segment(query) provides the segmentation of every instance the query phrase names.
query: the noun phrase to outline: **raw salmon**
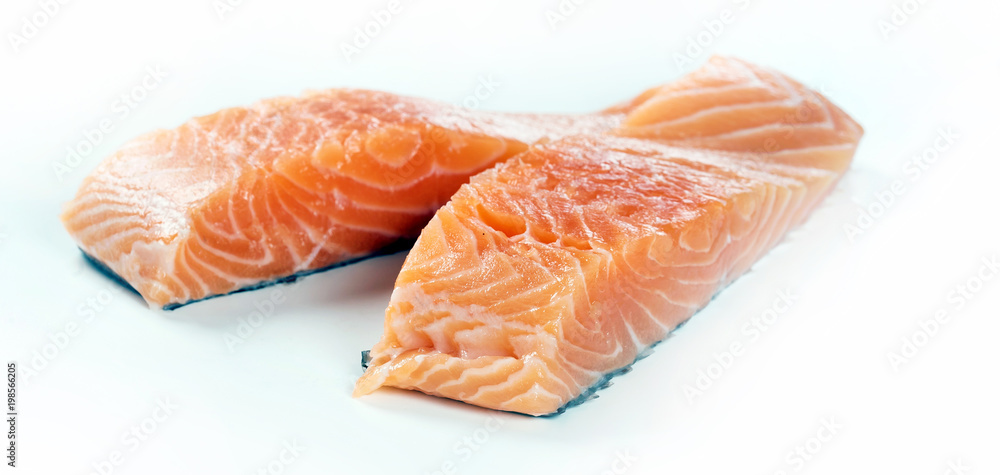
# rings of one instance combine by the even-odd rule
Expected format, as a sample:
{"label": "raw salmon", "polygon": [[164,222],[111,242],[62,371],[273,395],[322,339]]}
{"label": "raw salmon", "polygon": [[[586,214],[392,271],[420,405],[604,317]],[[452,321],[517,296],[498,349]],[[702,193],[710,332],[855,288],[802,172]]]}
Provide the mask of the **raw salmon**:
{"label": "raw salmon", "polygon": [[333,90],[292,98],[278,98],[194,119],[175,129],[152,132],[133,141],[105,160],[87,177],[61,218],[83,252],[133,287],[152,306],[169,308],[208,297],[253,288],[371,255],[402,240],[412,240],[432,216],[470,176],[526,149],[528,144],[572,134],[594,134],[612,129],[625,118],[622,110],[578,117],[478,112],[441,103],[364,90]]}
{"label": "raw salmon", "polygon": [[533,146],[526,152],[472,178],[428,223],[405,261],[387,309],[383,337],[367,355],[367,369],[354,388],[356,397],[386,386],[416,390],[493,409],[536,415],[552,414],[592,396],[595,391],[709,302],[713,295],[742,274],[820,202],[848,167],[863,131],[849,116],[818,94],[780,74],[733,59],[713,58],[706,66],[672,84],[649,91],[623,108],[631,112],[612,134],[572,137]]}

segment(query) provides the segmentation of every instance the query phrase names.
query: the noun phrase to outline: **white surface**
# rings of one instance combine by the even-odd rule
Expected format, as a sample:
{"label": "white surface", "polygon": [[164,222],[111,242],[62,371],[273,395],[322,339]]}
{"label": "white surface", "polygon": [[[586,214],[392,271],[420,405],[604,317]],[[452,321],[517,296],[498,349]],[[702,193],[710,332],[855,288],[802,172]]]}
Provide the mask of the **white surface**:
{"label": "white surface", "polygon": [[[826,473],[943,474],[959,463],[983,474],[1000,472],[1000,390],[997,383],[1000,279],[992,279],[961,309],[947,299],[955,286],[974,276],[983,258],[1000,254],[997,200],[1000,61],[997,2],[927,2],[886,40],[878,22],[891,19],[893,2],[865,0],[810,2],[788,0],[584,2],[552,31],[544,15],[557,1],[403,1],[403,11],[348,64],[340,49],[385,1],[323,2],[245,0],[221,20],[210,1],[135,2],[106,0],[68,3],[15,55],[9,42],[0,46],[0,146],[6,171],[0,175],[0,356],[28,369],[57,333],[74,323],[79,329],[47,364],[19,387],[19,466],[0,473],[91,473],[117,450],[123,460],[113,474],[254,473],[281,455],[285,441],[306,447],[289,465],[271,465],[285,473],[622,473]],[[461,102],[490,74],[501,86],[480,107],[501,110],[573,112],[598,109],[681,74],[672,58],[727,8],[735,18],[707,48],[775,67],[826,93],[868,129],[855,165],[834,196],[807,223],[654,353],[594,400],[552,419],[500,414],[403,391],[384,391],[356,401],[349,396],[359,369],[359,353],[379,339],[382,313],[403,255],[380,258],[308,278],[295,287],[282,286],[203,302],[170,313],[149,311],[133,294],[118,294],[90,319],[79,309],[113,285],[85,265],[56,218],[61,206],[100,159],[137,134],[230,106],[310,88],[356,86]],[[58,181],[52,165],[105,117],[114,117],[114,129],[77,168]],[[842,228],[895,179],[907,190],[852,244]],[[940,308],[953,318],[896,372],[886,357]],[[233,353],[223,338],[278,288],[286,301]],[[689,403],[683,390],[736,340],[747,348],[702,396]],[[939,127],[956,129],[961,137],[915,182],[904,170],[907,160],[933,144]],[[127,118],[114,111],[116,97],[140,83],[147,67],[160,65],[169,74]],[[798,297],[756,342],[741,329],[787,287]],[[0,29],[6,39],[40,8],[35,0],[13,0],[0,5]],[[154,414],[162,397],[178,406],[140,443],[122,435]],[[843,427],[826,443],[810,442],[830,416]],[[806,443],[819,451],[800,467],[789,452]],[[614,463],[621,453],[631,459],[628,467]],[[476,450],[462,441],[479,437]]]}

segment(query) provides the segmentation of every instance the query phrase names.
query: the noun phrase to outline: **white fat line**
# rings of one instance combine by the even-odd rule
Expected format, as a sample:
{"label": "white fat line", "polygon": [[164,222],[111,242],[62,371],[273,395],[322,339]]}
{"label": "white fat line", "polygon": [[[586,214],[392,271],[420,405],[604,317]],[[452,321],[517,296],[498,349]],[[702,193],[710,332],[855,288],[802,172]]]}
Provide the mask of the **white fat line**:
{"label": "white fat line", "polygon": [[[460,386],[469,378],[480,375],[489,375],[501,371],[504,367],[517,362],[519,359],[512,357],[498,357],[488,365],[483,367],[468,367],[463,369],[459,378],[446,382],[436,388],[437,391],[442,391],[451,387]],[[489,391],[493,388],[501,388],[505,385],[512,379],[516,377],[525,367],[523,365],[521,370],[507,375],[504,380],[494,384],[478,386],[475,393],[464,397],[475,400],[485,391]]]}
{"label": "white fat line", "polygon": [[[129,231],[133,229],[140,229],[146,232],[150,231],[143,226],[144,222],[138,216],[123,214],[119,214],[111,218],[106,218],[99,221],[84,220],[84,225],[73,230],[72,233],[78,235],[82,239],[85,237],[100,233],[115,225],[131,225],[119,232]],[[120,233],[116,232],[102,238],[101,241],[110,239]],[[74,224],[79,220],[74,216],[72,220]]]}
{"label": "white fat line", "polygon": [[[186,254],[182,248],[178,246],[173,254],[174,259],[179,260],[172,270],[175,275],[179,273],[177,267],[183,267],[200,288],[201,292],[200,295],[212,295],[208,287],[197,272],[187,263],[187,258]],[[178,282],[185,291],[189,297],[195,294],[194,289],[190,288],[184,281],[178,277]]]}
{"label": "white fat line", "polygon": [[776,107],[785,107],[793,110],[799,103],[788,100],[767,100],[733,105],[729,104],[714,106],[706,109],[702,109],[690,114],[677,118],[666,121],[659,121],[637,127],[641,129],[649,129],[673,127],[686,125],[690,125],[696,121],[713,115],[734,110],[747,110],[752,111],[771,106]]}
{"label": "white fat line", "polygon": [[[704,136],[696,137],[696,140],[715,139],[723,139],[744,138],[752,135],[789,128],[794,129],[792,134],[806,129],[835,130],[832,123],[825,122],[821,123],[810,123],[788,124],[783,122],[779,122],[723,133],[710,136]],[[763,152],[769,154],[774,152]]]}
{"label": "white fat line", "polygon": [[[787,154],[798,154],[811,151],[833,151],[853,149],[857,147],[856,143],[850,142],[842,142],[842,143],[822,145],[816,145],[800,148],[788,149],[772,152],[768,152],[768,155],[775,156]],[[828,170],[819,168],[811,168],[814,170],[822,172],[833,173]],[[812,167],[792,166],[792,168],[801,169],[807,169]],[[781,164],[772,164],[776,166]]]}
{"label": "white fat line", "polygon": [[215,266],[207,263],[188,248],[183,250],[188,252],[182,252],[180,256],[186,266],[188,271],[202,286],[206,296],[213,295],[208,286],[201,278],[200,274],[190,264],[186,264],[189,254],[192,261],[201,265],[207,272],[211,272],[214,276],[219,277],[230,283],[232,289],[236,289],[259,282],[256,280],[243,278],[223,272]]}
{"label": "white fat line", "polygon": [[505,409],[512,407],[511,403],[515,398],[528,397],[532,400],[537,400],[541,398],[546,398],[562,402],[563,398],[556,395],[543,388],[536,382],[529,390],[522,394],[518,394],[508,399],[498,407],[504,410],[511,410],[515,412],[519,412],[516,408],[512,409]]}
{"label": "white fat line", "polygon": [[[628,298],[646,314],[645,316],[663,330],[663,336],[655,340],[661,339],[671,332],[671,327],[663,324],[654,315],[652,311],[630,293],[626,291],[622,291],[621,294]],[[637,342],[637,349],[647,346],[645,343]],[[623,317],[623,321],[631,328],[627,321]],[[634,337],[634,333],[630,331]]]}
{"label": "white fat line", "polygon": [[[209,222],[203,219],[203,223],[207,224],[209,229],[218,234],[233,239],[246,238],[239,225],[234,213],[234,197],[239,190],[237,178],[230,181],[230,186],[227,201],[227,215],[231,229],[233,229],[233,233],[224,233]],[[248,199],[247,207],[250,209],[252,217],[253,207]],[[253,218],[251,222],[257,222]]]}
{"label": "white fat line", "polygon": [[721,93],[745,90],[746,91],[758,91],[764,89],[768,89],[767,84],[757,81],[753,83],[730,84],[722,86],[706,86],[697,88],[669,89],[672,84],[662,85],[652,97],[648,101],[654,99],[660,99],[689,98],[704,95],[713,95]]}
{"label": "white fat line", "polygon": [[[201,245],[205,250],[209,251],[219,257],[234,263],[252,266],[263,266],[268,264],[274,262],[274,257],[269,246],[261,246],[265,252],[263,257],[256,259],[249,259],[220,249],[212,245],[205,240],[201,233],[195,233],[193,236],[188,238],[188,243],[193,238],[195,242]],[[258,241],[252,241],[245,239],[239,239],[249,242],[260,242]]]}

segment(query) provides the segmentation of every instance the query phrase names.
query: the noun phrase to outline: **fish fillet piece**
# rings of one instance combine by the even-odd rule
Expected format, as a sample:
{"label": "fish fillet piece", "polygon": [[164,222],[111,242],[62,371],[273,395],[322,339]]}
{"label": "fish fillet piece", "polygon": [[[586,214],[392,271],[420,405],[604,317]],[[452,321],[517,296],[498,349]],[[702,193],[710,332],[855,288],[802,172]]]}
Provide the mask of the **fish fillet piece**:
{"label": "fish fillet piece", "polygon": [[156,131],[135,139],[100,164],[83,182],[75,198],[67,204],[61,219],[82,250],[136,289],[151,307],[174,307],[184,303],[244,289],[370,255],[398,241],[415,238],[433,214],[472,175],[527,148],[530,143],[571,134],[594,134],[614,128],[625,116],[617,112],[574,117],[479,112],[436,102],[365,90],[330,90],[293,98],[272,99],[194,119],[175,129]]}
{"label": "fish fillet piece", "polygon": [[540,145],[471,179],[429,222],[406,259],[387,308],[383,337],[368,354],[367,369],[354,388],[356,397],[385,386],[412,389],[489,408],[533,415],[553,414],[583,400],[708,303],[712,296],[746,271],[821,201],[848,167],[863,130],[823,97],[780,75],[737,60],[715,57],[705,67],[673,84],[647,92],[614,135],[572,137]]}

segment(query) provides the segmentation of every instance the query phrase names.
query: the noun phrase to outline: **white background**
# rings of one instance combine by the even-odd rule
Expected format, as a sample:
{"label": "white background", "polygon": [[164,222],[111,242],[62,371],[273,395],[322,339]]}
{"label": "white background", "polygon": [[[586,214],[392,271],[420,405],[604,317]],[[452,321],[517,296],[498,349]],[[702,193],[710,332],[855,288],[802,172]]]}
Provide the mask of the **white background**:
{"label": "white background", "polygon": [[[19,398],[19,466],[0,473],[93,474],[117,451],[115,474],[256,473],[270,463],[273,473],[634,473],[909,473],[1000,473],[1000,388],[998,384],[1000,279],[974,282],[984,260],[1000,254],[997,198],[1000,61],[997,2],[929,1],[886,36],[879,21],[892,22],[894,1],[585,1],[552,28],[545,14],[557,1],[402,1],[402,11],[348,63],[341,49],[386,1],[319,2],[246,0],[220,17],[212,0],[151,2],[101,0],[69,2],[16,51],[9,41],[41,7],[35,0],[9,0],[0,5],[0,155],[0,359],[18,362],[22,370]],[[99,160],[137,134],[231,106],[311,88],[365,87],[461,103],[483,77],[501,83],[479,107],[509,111],[584,112],[602,108],[695,68],[713,52],[731,54],[778,69],[826,93],[867,129],[854,166],[838,189],[808,222],[652,354],[594,400],[551,419],[501,414],[408,392],[386,390],[358,400],[349,396],[359,372],[359,353],[379,339],[385,303],[404,255],[384,257],[307,278],[301,283],[211,300],[170,312],[151,311],[133,294],[108,292],[115,286],[87,266],[56,218],[62,205]],[[223,338],[277,289],[285,297],[265,323],[231,352]],[[108,116],[115,128],[61,180],[53,166]],[[141,83],[147,67],[159,66],[168,76],[125,117],[113,110],[119,97]],[[743,329],[788,288],[795,302],[755,341]],[[940,309],[950,317],[902,365],[888,360]],[[724,372],[711,365],[735,341],[746,348]],[[905,188],[881,211],[874,195],[897,179]],[[844,230],[868,207],[877,216],[852,240]],[[690,399],[683,388],[697,384],[700,370],[714,374],[704,394]],[[959,136],[941,152],[930,152],[942,128]],[[940,157],[914,177],[912,159],[926,152]],[[160,423],[151,422],[159,399],[177,405]],[[981,288],[959,308],[955,286]],[[830,419],[840,428],[824,441],[812,440]],[[122,434],[143,425],[152,432],[137,443]],[[305,447],[278,464],[285,442]],[[709,31],[727,9],[734,21]],[[674,59],[689,52],[694,64],[679,68]],[[698,34],[708,47],[684,51]],[[72,323],[74,336],[59,336]]]}

